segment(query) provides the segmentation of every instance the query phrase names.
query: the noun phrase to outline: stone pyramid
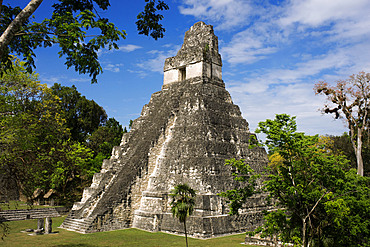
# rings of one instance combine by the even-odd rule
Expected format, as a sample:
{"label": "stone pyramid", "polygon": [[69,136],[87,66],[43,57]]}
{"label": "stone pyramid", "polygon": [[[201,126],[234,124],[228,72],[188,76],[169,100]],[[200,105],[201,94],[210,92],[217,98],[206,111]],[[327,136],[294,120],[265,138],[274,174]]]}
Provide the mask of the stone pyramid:
{"label": "stone pyramid", "polygon": [[207,238],[254,229],[261,222],[262,210],[265,209],[263,196],[252,198],[239,216],[228,216],[228,206],[224,198],[220,198],[217,194],[237,186],[231,175],[231,167],[225,166],[225,159],[236,158],[244,158],[255,170],[260,171],[267,163],[267,155],[263,148],[249,149],[250,132],[247,121],[243,119],[238,106],[234,105],[222,79],[222,63],[218,48],[218,39],[214,34],[213,27],[199,21],[186,32],[183,45],[175,57],[166,58],[164,69],[164,81],[162,90],[153,94],[148,104],[144,106],[140,117],[133,122],[131,131],[123,136],[121,145],[113,149],[111,158],[104,161],[100,173],[95,174],[90,188],[85,188],[81,202],[75,203],[69,215],[60,227],[84,233],[127,228],[133,227],[149,231],[161,231],[179,234],[183,234],[183,225],[171,215],[169,193],[178,183],[187,183],[197,191],[195,213],[187,220],[188,232],[192,237]]}

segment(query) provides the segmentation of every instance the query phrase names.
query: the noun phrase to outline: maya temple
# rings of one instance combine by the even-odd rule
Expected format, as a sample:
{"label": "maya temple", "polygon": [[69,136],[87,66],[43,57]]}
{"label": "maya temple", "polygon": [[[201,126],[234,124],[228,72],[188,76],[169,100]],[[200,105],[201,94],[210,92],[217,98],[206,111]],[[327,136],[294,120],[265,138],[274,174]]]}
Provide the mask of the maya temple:
{"label": "maya temple", "polygon": [[228,202],[217,194],[236,187],[239,185],[232,178],[232,167],[224,165],[227,158],[245,159],[255,171],[260,172],[267,163],[267,154],[263,148],[249,148],[250,132],[247,121],[242,117],[239,107],[233,103],[222,79],[222,61],[218,49],[218,38],[214,35],[213,27],[202,22],[197,22],[185,34],[184,42],[177,55],[166,59],[164,65],[164,77],[162,90],[152,94],[150,101],[143,108],[140,117],[133,121],[131,132],[123,134],[121,145],[113,148],[111,158],[104,161],[100,172],[94,175],[91,187],[85,188],[81,201],[75,203],[69,215],[62,224],[62,228],[83,233],[129,228],[136,228],[148,231],[159,231],[177,234],[184,234],[183,224],[172,216],[170,204],[170,192],[177,184],[186,183],[197,192],[194,214],[187,219],[188,235],[199,238],[208,238],[252,230],[261,224],[262,212],[266,207],[263,195],[256,196],[247,201],[239,215],[233,216],[229,215]]}

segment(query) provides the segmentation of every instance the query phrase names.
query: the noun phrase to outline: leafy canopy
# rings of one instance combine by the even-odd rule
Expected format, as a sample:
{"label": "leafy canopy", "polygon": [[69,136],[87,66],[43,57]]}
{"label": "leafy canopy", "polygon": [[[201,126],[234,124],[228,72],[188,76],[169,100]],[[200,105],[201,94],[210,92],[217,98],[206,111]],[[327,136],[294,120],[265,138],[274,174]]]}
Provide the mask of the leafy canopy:
{"label": "leafy canopy", "polygon": [[16,186],[20,189],[22,194],[30,200],[33,200],[33,192],[38,188],[42,189],[45,193],[51,189],[55,190],[60,203],[68,205],[79,198],[83,189],[91,180],[94,173],[98,171],[101,165],[93,162],[94,152],[86,147],[85,143],[72,140],[65,116],[60,98],[49,88],[44,84],[40,83],[36,74],[27,73],[23,62],[14,60],[13,70],[8,70],[0,79],[0,174],[12,179],[16,182]]}
{"label": "leafy canopy", "polygon": [[72,87],[62,86],[56,82],[51,88],[54,95],[58,96],[61,102],[61,106],[64,120],[66,118],[66,125],[70,130],[72,139],[79,142],[85,142],[90,135],[92,135],[95,130],[104,125],[107,119],[107,115],[104,109],[100,106],[93,100],[89,100],[84,96],[79,93],[74,85]]}
{"label": "leafy canopy", "polygon": [[171,211],[173,214],[173,216],[177,217],[181,223],[186,222],[186,218],[192,214],[194,210],[196,192],[189,185],[185,184],[180,184],[176,186],[175,186],[174,190],[172,190],[170,195],[172,199],[171,204]]}
{"label": "leafy canopy", "polygon": [[363,177],[364,173],[363,155],[362,157],[364,134],[369,131],[370,123],[370,73],[361,72],[351,76],[346,80],[339,80],[335,86],[330,85],[326,82],[322,81],[316,84],[314,88],[316,94],[325,95],[328,102],[322,109],[324,113],[331,114],[335,114],[336,119],[341,118],[345,120],[348,125],[352,145],[355,152],[357,163],[357,173]]}
{"label": "leafy canopy", "polygon": [[[261,237],[276,236],[285,243],[294,243],[301,246],[315,245],[340,246],[366,246],[370,238],[370,219],[365,215],[369,215],[370,195],[369,179],[356,175],[356,170],[348,170],[348,161],[344,156],[333,153],[329,142],[325,139],[296,132],[297,127],[295,122],[295,118],[285,114],[277,115],[274,120],[268,120],[259,123],[259,129],[255,132],[264,133],[267,137],[264,143],[269,149],[270,157],[270,163],[268,167],[267,177],[263,184],[262,191],[255,192],[267,192],[276,210],[265,213],[265,224],[249,234],[261,233]],[[255,172],[247,168],[249,175]],[[247,182],[246,187],[251,186]],[[242,207],[242,203],[237,205]]]}
{"label": "leafy canopy", "polygon": [[[52,5],[53,11],[51,17],[47,18],[40,22],[35,22],[32,14],[42,2],[42,0],[30,0],[29,4],[23,11],[19,6],[9,5],[2,5],[2,0],[0,3],[0,33],[2,33],[0,40],[0,74],[12,67],[12,60],[10,54],[22,56],[25,62],[24,66],[30,74],[35,66],[35,55],[34,50],[38,47],[50,47],[54,45],[58,45],[60,49],[58,53],[60,57],[65,57],[67,68],[73,67],[77,73],[89,74],[92,83],[97,83],[97,77],[102,71],[98,58],[98,50],[104,48],[113,49],[118,49],[117,41],[126,38],[126,31],[120,30],[106,18],[100,16],[99,10],[107,10],[110,5],[109,0],[60,0]],[[162,1],[150,0],[145,0],[146,4],[143,12],[138,15],[137,27],[140,34],[149,35],[155,39],[162,38],[165,30],[159,22],[164,17],[156,11],[168,10],[168,5]]]}
{"label": "leafy canopy", "polygon": [[186,221],[187,217],[188,217],[193,214],[194,209],[196,193],[189,185],[185,184],[179,184],[175,186],[175,187],[171,192],[170,196],[172,199],[171,204],[170,202],[172,215],[178,218],[180,222],[184,224],[184,229],[186,242],[186,246],[188,246],[187,236]]}
{"label": "leafy canopy", "polygon": [[227,198],[230,208],[230,214],[235,215],[233,214],[238,214],[238,209],[240,209],[243,205],[247,199],[257,192],[256,185],[257,187],[257,181],[260,176],[259,174],[255,174],[253,169],[249,165],[245,163],[245,160],[241,159],[242,160],[237,160],[233,158],[225,161],[225,165],[233,166],[234,171],[232,174],[234,180],[243,183],[243,186],[229,190],[225,192],[221,192],[219,195],[223,197]]}

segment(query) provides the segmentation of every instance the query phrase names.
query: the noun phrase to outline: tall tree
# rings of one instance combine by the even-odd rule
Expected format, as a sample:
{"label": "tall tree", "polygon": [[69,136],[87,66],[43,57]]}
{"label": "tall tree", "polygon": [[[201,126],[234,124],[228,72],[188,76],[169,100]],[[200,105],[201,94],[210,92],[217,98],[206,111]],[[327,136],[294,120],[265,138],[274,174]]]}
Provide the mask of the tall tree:
{"label": "tall tree", "polygon": [[124,132],[122,126],[113,118],[109,118],[104,125],[95,130],[92,134],[88,139],[87,146],[92,149],[97,156],[100,152],[104,158],[109,158],[111,154],[113,146],[119,146],[120,144],[123,133]]}
{"label": "tall tree", "polygon": [[[259,123],[257,132],[266,134],[266,139],[264,143],[268,148],[270,153],[268,171],[266,180],[263,184],[262,191],[267,192],[276,210],[266,212],[264,225],[249,234],[253,235],[260,232],[262,237],[268,236],[272,237],[276,236],[285,243],[294,243],[298,246],[353,246],[366,246],[370,238],[370,221],[368,217],[370,202],[370,178],[358,176],[354,170],[348,170],[348,162],[344,156],[333,154],[328,141],[317,136],[308,136],[303,133],[296,132],[297,128],[295,118],[285,114],[277,115],[274,120],[268,120]],[[250,169],[249,165],[245,163],[237,170],[240,177],[253,175],[254,171]],[[250,188],[250,180],[242,180],[246,187]],[[243,204],[235,204],[234,212]],[[241,197],[240,193],[236,193],[235,198]]]}
{"label": "tall tree", "polygon": [[0,173],[4,173],[15,180],[22,193],[27,199],[32,200],[33,193],[36,188],[40,188],[44,190],[55,189],[59,194],[61,200],[65,203],[75,200],[77,196],[81,194],[85,179],[89,181],[98,168],[90,166],[93,154],[91,150],[74,141],[70,140],[70,136],[59,99],[46,84],[40,84],[35,73],[31,74],[26,72],[22,62],[15,60],[14,70],[8,70],[0,79]]}
{"label": "tall tree", "polygon": [[51,93],[51,90],[45,85],[40,84],[36,74],[32,74],[26,73],[22,62],[16,60],[13,70],[6,72],[0,79],[0,164],[3,172],[8,172],[17,182],[19,187],[26,196],[30,198],[33,192],[34,187],[42,180],[42,171],[49,169],[48,164],[40,162],[41,157],[48,153],[55,143],[62,139],[68,139],[69,133],[67,129],[64,125],[65,121],[61,116],[60,111],[59,99]]}
{"label": "tall tree", "polygon": [[[43,0],[30,0],[27,6],[22,9],[18,6],[4,6],[0,0],[0,48],[0,73],[2,73],[7,69],[12,67],[10,54],[23,56],[26,63],[27,72],[31,72],[35,65],[34,57],[35,57],[34,49],[38,47],[49,47],[56,44],[60,47],[59,56],[65,56],[66,60],[65,64],[67,68],[74,67],[77,72],[87,74],[92,78],[91,83],[97,82],[96,76],[101,73],[102,69],[98,60],[98,50],[105,47],[118,49],[117,41],[122,38],[125,39],[126,35],[125,30],[119,31],[117,27],[106,18],[100,16],[98,10],[107,10],[110,5],[109,0],[80,0],[70,1],[60,0],[51,6],[53,10],[52,16],[39,23],[31,21],[31,17],[38,7],[42,4]],[[138,15],[137,27],[140,34],[149,35],[155,39],[162,38],[165,30],[159,22],[164,18],[156,11],[167,10],[168,6],[163,1],[149,0],[145,0],[146,4],[143,12]],[[100,33],[93,36],[87,35],[87,30],[95,30]]]}
{"label": "tall tree", "polygon": [[58,96],[61,101],[61,105],[63,117],[66,121],[66,126],[70,129],[71,135],[73,140],[80,142],[85,142],[89,135],[90,135],[101,126],[105,124],[107,117],[105,110],[94,101],[87,99],[79,93],[74,85],[72,87],[62,86],[56,82],[51,88],[53,93]]}
{"label": "tall tree", "polygon": [[[357,163],[356,154],[353,148],[352,141],[351,143],[351,138],[348,133],[344,133],[340,136],[329,136],[333,143],[332,146],[333,152],[344,155],[349,159],[351,167],[353,168],[357,168]],[[364,176],[369,176],[370,174],[370,142],[369,133],[365,131],[363,137],[362,154],[364,169]]]}
{"label": "tall tree", "polygon": [[171,211],[173,215],[173,216],[178,218],[180,222],[184,224],[184,229],[186,241],[186,246],[188,246],[187,236],[186,221],[187,217],[188,217],[193,214],[194,209],[196,193],[189,185],[185,184],[180,184],[176,186],[175,186],[174,190],[172,190],[170,195],[172,199],[171,204]]}
{"label": "tall tree", "polygon": [[341,80],[337,82],[336,86],[331,86],[327,83],[322,81],[316,84],[314,88],[316,94],[326,95],[326,97],[329,103],[324,106],[323,112],[329,114],[335,114],[336,119],[344,117],[348,125],[350,131],[350,135],[353,148],[355,150],[357,162],[357,173],[362,176],[364,171],[363,166],[362,150],[363,136],[364,132],[368,130],[370,125],[370,73],[361,72],[351,76],[346,80]]}

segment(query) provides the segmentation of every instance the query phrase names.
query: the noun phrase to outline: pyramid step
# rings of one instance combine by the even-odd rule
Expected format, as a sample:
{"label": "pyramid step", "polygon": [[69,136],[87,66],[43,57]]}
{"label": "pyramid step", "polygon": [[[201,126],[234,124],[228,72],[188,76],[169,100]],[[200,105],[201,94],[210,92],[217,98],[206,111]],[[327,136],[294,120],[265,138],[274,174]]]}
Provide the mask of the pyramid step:
{"label": "pyramid step", "polygon": [[93,219],[80,219],[66,218],[65,220],[60,227],[61,228],[67,230],[73,231],[81,233],[87,233],[90,226],[92,225]]}

